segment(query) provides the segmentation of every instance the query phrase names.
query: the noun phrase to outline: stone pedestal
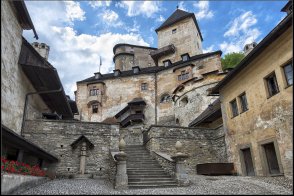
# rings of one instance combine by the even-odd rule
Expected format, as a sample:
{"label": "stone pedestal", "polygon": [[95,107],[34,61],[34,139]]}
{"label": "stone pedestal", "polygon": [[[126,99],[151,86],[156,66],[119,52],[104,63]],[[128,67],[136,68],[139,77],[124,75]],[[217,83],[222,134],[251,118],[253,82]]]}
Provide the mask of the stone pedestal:
{"label": "stone pedestal", "polygon": [[114,156],[116,161],[117,161],[117,167],[115,183],[115,189],[127,189],[128,187],[128,179],[126,167],[126,153],[122,152],[119,153]]}
{"label": "stone pedestal", "polygon": [[128,179],[126,165],[127,156],[125,152],[122,151],[126,149],[125,148],[126,145],[123,139],[121,139],[119,143],[119,148],[120,152],[114,156],[114,157],[117,162],[116,167],[117,171],[116,169],[115,189],[127,189],[128,187]]}
{"label": "stone pedestal", "polygon": [[180,152],[182,148],[182,144],[179,142],[177,142],[175,147],[176,147],[177,152],[174,156],[170,157],[176,162],[176,170],[175,175],[176,173],[176,178],[179,184],[179,186],[188,186],[190,183],[187,172],[184,162],[189,156],[186,154]]}

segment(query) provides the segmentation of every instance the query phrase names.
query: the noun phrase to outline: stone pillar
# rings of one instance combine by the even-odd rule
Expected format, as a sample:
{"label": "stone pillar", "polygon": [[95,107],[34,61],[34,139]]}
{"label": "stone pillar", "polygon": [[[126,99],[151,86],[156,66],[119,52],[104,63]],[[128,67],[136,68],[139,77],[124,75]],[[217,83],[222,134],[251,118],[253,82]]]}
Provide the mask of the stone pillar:
{"label": "stone pillar", "polygon": [[17,157],[17,161],[20,162],[24,161],[23,160],[24,151],[23,150],[19,150]]}
{"label": "stone pillar", "polygon": [[85,173],[86,157],[86,142],[83,142],[81,147],[80,162],[80,174],[84,174]]}
{"label": "stone pillar", "polygon": [[178,141],[177,140],[175,147],[177,152],[174,156],[170,157],[176,162],[176,173],[175,171],[177,181],[178,181],[179,186],[188,186],[190,183],[188,177],[188,176],[184,162],[189,156],[188,155],[181,152],[182,148],[182,144]]}
{"label": "stone pillar", "polygon": [[114,157],[117,162],[115,183],[115,189],[127,189],[128,187],[128,179],[126,166],[126,162],[127,156],[125,152],[124,152],[126,144],[124,140],[122,138],[119,143],[119,150],[120,152],[114,156]]}

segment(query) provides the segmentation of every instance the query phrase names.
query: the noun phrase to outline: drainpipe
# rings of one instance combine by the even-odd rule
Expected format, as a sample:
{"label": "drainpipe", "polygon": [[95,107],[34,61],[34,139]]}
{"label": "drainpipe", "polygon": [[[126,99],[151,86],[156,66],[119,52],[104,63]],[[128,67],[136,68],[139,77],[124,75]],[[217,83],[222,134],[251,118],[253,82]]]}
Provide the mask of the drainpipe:
{"label": "drainpipe", "polygon": [[155,71],[155,123],[157,126],[157,74]]}
{"label": "drainpipe", "polygon": [[21,130],[21,136],[23,136],[23,130],[25,122],[26,114],[27,107],[28,101],[28,96],[30,95],[37,94],[41,95],[39,94],[46,94],[53,93],[62,92],[63,88],[61,86],[59,89],[55,90],[42,91],[34,92],[27,93],[25,98],[25,102],[23,116]]}

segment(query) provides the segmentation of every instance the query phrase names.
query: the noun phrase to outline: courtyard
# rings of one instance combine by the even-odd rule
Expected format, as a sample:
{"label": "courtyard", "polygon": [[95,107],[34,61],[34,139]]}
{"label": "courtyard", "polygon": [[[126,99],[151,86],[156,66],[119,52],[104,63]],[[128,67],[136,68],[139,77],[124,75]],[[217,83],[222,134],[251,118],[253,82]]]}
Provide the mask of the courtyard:
{"label": "courtyard", "polygon": [[109,181],[102,179],[88,179],[84,180],[76,179],[56,179],[27,190],[20,190],[15,194],[26,195],[53,195],[58,194],[77,195],[81,194],[94,195],[174,195],[179,194],[183,195],[185,194],[192,195],[199,194],[203,195],[212,194],[227,194],[242,195],[246,194],[253,195],[291,195],[293,192],[293,181],[281,176],[275,177],[253,177],[231,176],[208,176],[194,175],[190,177],[191,185],[187,187],[173,188],[140,189],[122,190],[115,190]]}

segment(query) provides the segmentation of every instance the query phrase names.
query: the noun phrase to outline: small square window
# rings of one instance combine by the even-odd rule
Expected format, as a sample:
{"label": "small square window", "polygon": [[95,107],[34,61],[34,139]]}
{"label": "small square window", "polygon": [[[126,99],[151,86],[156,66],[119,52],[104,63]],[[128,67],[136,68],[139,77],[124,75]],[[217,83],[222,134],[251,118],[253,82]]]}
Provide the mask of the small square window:
{"label": "small square window", "polygon": [[240,95],[239,98],[241,105],[242,112],[244,112],[248,110],[248,105],[246,95],[246,93],[244,93]]}
{"label": "small square window", "polygon": [[292,61],[291,63],[284,66],[283,68],[285,76],[287,83],[288,86],[293,85],[293,68]]}
{"label": "small square window", "polygon": [[147,83],[142,83],[141,86],[141,90],[143,91],[148,90],[148,86]]}
{"label": "small square window", "polygon": [[98,113],[98,104],[94,104],[93,106],[92,104],[92,113]]}
{"label": "small square window", "polygon": [[172,34],[175,34],[177,30],[178,29],[173,29],[172,32]]}
{"label": "small square window", "polygon": [[265,78],[265,79],[268,91],[269,97],[270,97],[278,93],[279,93],[278,83],[277,82],[275,73],[270,74],[268,77]]}
{"label": "small square window", "polygon": [[183,56],[182,54],[182,61],[186,61],[189,60],[189,55],[188,54],[184,54]]}
{"label": "small square window", "polygon": [[163,61],[164,66],[167,67],[167,66],[171,65],[171,64],[170,60],[165,60],[167,61]]}
{"label": "small square window", "polygon": [[235,99],[230,102],[232,114],[233,118],[234,117],[238,115],[238,110],[237,103],[236,99]]}

